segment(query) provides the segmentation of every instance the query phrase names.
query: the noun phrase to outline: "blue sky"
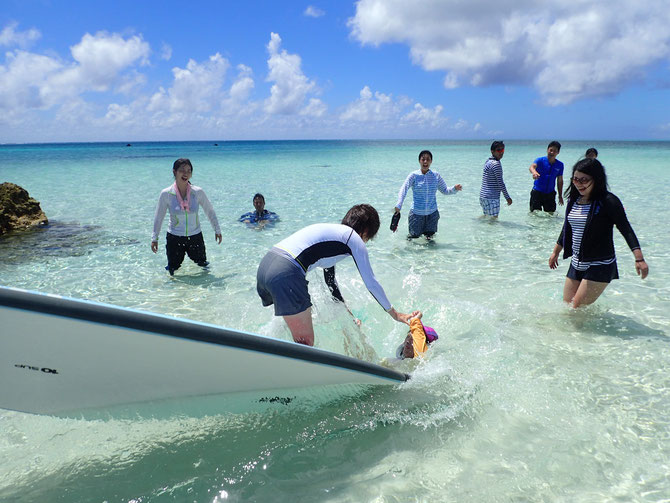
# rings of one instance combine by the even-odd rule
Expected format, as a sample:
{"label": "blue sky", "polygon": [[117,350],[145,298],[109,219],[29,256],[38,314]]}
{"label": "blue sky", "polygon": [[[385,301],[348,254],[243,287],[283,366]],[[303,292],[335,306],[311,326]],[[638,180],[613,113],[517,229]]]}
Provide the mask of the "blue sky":
{"label": "blue sky", "polygon": [[670,15],[666,0],[612,1],[445,0],[275,1],[141,1],[89,2],[0,0],[0,143],[80,141],[379,138],[468,139],[667,139],[670,133]]}

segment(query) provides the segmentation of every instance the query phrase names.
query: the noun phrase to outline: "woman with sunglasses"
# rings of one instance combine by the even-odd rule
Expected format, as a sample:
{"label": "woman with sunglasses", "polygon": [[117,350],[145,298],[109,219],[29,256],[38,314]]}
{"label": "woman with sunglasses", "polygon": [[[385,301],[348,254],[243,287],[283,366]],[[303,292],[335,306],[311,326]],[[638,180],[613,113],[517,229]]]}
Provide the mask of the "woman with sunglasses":
{"label": "woman with sunglasses", "polygon": [[618,197],[607,190],[607,178],[603,165],[595,158],[585,158],[574,165],[570,184],[564,193],[568,200],[563,228],[549,260],[549,267],[555,270],[558,266],[558,257],[562,249],[564,258],[572,257],[564,286],[563,300],[575,308],[595,302],[612,279],[619,279],[613,240],[613,226],[617,226],[634,255],[636,272],[643,280],[648,274],[648,266],[645,261],[637,238],[627,218],[622,204]]}

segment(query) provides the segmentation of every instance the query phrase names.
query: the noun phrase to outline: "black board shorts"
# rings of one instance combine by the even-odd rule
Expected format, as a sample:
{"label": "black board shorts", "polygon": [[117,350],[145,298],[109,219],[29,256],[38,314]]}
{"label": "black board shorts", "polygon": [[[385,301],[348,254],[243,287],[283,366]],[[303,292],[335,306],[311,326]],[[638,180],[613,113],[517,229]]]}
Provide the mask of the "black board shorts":
{"label": "black board shorts", "polygon": [[609,283],[613,280],[619,278],[617,264],[615,260],[613,263],[604,265],[594,265],[583,271],[575,269],[571,263],[567,273],[568,278],[579,281],[586,280],[604,283]]}
{"label": "black board shorts", "polygon": [[545,193],[532,189],[530,195],[530,211],[538,210],[542,210],[546,212],[552,212],[556,211],[556,191],[549,193]]}
{"label": "black board shorts", "polygon": [[264,306],[274,305],[275,316],[286,316],[300,313],[311,307],[312,303],[308,290],[308,282],[305,277],[305,272],[279,251],[270,250],[261,261],[257,271],[257,292],[261,299]]}

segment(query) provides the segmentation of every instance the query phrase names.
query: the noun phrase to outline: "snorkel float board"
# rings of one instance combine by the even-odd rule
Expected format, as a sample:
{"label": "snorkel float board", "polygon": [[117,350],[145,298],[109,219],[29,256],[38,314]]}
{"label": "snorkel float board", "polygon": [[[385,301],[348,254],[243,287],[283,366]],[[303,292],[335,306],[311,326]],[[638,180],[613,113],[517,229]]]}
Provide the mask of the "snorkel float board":
{"label": "snorkel float board", "polygon": [[0,288],[0,408],[32,413],[67,416],[80,411],[156,401],[241,393],[251,402],[288,402],[272,394],[278,391],[335,385],[385,385],[403,383],[409,376],[394,370],[328,351],[222,327],[98,303],[4,287]]}

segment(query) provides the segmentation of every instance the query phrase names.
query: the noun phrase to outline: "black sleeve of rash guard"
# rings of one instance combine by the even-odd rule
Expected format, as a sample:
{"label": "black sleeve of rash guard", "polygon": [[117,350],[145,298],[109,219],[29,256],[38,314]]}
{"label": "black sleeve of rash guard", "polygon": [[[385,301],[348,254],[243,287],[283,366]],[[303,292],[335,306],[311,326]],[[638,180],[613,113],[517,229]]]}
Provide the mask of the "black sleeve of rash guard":
{"label": "black sleeve of rash guard", "polygon": [[328,268],[324,268],[324,278],[327,285],[333,297],[340,302],[344,302],[343,298],[340,291],[335,278],[335,266]]}

